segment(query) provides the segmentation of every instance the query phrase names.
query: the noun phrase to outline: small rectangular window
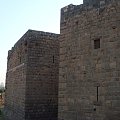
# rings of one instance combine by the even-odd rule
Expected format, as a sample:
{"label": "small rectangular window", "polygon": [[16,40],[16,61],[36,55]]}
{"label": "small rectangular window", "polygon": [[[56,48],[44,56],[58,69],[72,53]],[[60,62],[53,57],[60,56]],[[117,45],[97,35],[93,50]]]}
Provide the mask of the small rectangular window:
{"label": "small rectangular window", "polygon": [[96,49],[100,48],[100,39],[96,39],[95,41],[94,39],[94,49]]}
{"label": "small rectangular window", "polygon": [[53,64],[54,62],[54,55],[53,57]]}
{"label": "small rectangular window", "polygon": [[98,97],[99,87],[97,85],[97,100],[98,102]]}

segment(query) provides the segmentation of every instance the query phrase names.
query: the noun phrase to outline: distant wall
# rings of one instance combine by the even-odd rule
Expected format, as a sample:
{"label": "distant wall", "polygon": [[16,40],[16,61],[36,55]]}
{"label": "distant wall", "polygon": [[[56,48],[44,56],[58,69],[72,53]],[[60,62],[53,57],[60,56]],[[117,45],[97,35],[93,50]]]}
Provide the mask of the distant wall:
{"label": "distant wall", "polygon": [[59,52],[59,43],[58,39],[59,35],[57,34],[50,33],[39,31],[28,30],[23,36],[14,46],[9,52],[8,55],[8,61],[6,77],[6,83],[5,104],[5,112],[6,120],[31,120],[36,119],[34,120],[44,119],[49,120],[49,118],[53,120],[57,120],[58,98],[58,74]]}
{"label": "distant wall", "polygon": [[10,119],[11,120],[24,120],[25,114],[25,96],[26,90],[25,92],[26,84],[26,73],[27,55],[27,49],[26,42],[28,39],[27,37],[28,33],[26,33],[14,46],[8,53],[7,74],[6,72],[6,82],[5,99],[5,112],[6,120]]}

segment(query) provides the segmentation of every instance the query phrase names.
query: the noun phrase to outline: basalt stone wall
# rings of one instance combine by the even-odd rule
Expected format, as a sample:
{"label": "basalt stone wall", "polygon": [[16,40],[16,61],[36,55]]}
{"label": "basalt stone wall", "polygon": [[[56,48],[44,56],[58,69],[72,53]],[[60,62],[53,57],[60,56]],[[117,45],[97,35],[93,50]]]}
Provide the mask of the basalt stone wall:
{"label": "basalt stone wall", "polygon": [[28,33],[26,33],[14,46],[8,53],[7,74],[6,72],[6,82],[5,99],[5,114],[6,120],[24,120],[25,114],[25,98],[26,80],[26,73],[27,55],[27,50],[26,41]]}
{"label": "basalt stone wall", "polygon": [[57,120],[58,100],[58,74],[59,52],[59,47],[58,34],[49,33],[45,32],[29,30],[28,31],[15,45],[9,52],[8,57],[8,64],[6,78],[6,87],[5,108],[5,112],[6,120]]}
{"label": "basalt stone wall", "polygon": [[58,112],[59,120],[120,120],[120,51],[120,3],[113,1],[108,4],[108,3],[101,7],[97,8],[86,7],[84,4],[76,6],[72,5],[67,6],[61,9],[61,23],[60,32],[61,30],[60,39],[60,54],[59,77],[59,110]]}
{"label": "basalt stone wall", "polygon": [[57,120],[58,108],[58,82],[59,74],[58,76],[59,70],[59,47],[58,34],[48,33],[42,32],[30,31],[30,37],[28,45],[28,59],[27,70],[26,89],[26,100],[25,109],[26,107],[25,115],[25,119],[28,120]]}

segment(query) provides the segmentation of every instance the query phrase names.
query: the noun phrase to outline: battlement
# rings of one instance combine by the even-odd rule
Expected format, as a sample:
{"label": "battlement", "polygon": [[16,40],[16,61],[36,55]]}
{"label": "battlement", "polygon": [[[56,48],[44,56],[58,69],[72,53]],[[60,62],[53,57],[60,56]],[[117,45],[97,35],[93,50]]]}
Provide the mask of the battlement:
{"label": "battlement", "polygon": [[64,22],[65,22],[65,20],[72,16],[76,15],[74,14],[80,14],[83,10],[84,12],[85,8],[84,4],[79,5],[75,5],[71,4],[67,6],[65,6],[65,7],[61,9],[61,23]]}
{"label": "battlement", "polygon": [[115,2],[119,2],[119,0],[83,0],[83,4],[77,5],[69,4],[71,5],[66,6],[61,9],[61,23],[65,22],[65,20],[66,20],[70,17],[81,14],[83,11],[89,11],[93,9],[99,9],[97,10],[103,9],[103,8],[111,3]]}
{"label": "battlement", "polygon": [[83,0],[83,4],[86,6],[91,6],[97,8],[103,5],[110,3],[110,2],[114,0]]}

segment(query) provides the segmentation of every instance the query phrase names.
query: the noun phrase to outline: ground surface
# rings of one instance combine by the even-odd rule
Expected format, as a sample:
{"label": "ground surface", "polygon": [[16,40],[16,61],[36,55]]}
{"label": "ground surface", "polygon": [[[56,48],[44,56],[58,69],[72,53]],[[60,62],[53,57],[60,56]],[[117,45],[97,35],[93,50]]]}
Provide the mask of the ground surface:
{"label": "ground surface", "polygon": [[0,108],[0,120],[4,120],[3,111],[2,113],[2,108]]}

